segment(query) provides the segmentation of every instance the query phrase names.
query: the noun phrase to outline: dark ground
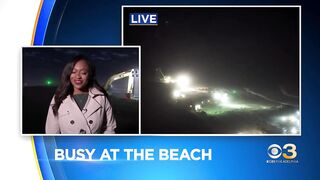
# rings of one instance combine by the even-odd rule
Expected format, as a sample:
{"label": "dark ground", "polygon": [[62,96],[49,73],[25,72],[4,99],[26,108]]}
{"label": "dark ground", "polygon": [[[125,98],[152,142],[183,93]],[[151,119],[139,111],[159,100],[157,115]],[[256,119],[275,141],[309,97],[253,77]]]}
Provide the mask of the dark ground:
{"label": "dark ground", "polygon": [[290,124],[282,123],[282,124],[274,118],[296,112],[299,108],[299,98],[284,97],[281,93],[274,90],[269,92],[264,91],[263,94],[282,102],[287,102],[294,105],[282,105],[276,102],[271,102],[259,97],[246,92],[245,90],[238,91],[238,98],[252,103],[261,104],[272,107],[271,109],[265,109],[249,111],[241,110],[228,112],[221,115],[215,116],[210,115],[204,112],[196,112],[187,107],[194,101],[198,101],[195,96],[193,100],[175,101],[172,97],[172,89],[169,85],[150,81],[148,83],[149,87],[153,87],[153,93],[146,94],[142,97],[141,110],[142,119],[141,120],[141,132],[144,134],[237,134],[242,132],[245,134],[257,134],[261,133],[266,134],[283,134],[283,128],[290,129]]}

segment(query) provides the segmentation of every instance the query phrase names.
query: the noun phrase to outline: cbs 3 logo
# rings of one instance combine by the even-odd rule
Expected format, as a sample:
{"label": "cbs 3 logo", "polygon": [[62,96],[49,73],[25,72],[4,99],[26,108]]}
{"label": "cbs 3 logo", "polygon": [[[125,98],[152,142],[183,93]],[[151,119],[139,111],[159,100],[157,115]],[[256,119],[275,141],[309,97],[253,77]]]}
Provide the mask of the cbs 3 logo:
{"label": "cbs 3 logo", "polygon": [[282,148],[277,144],[273,144],[268,147],[268,154],[270,158],[275,159],[279,158],[281,155],[286,159],[292,159],[296,158],[297,155],[296,146],[295,144],[292,144],[288,143],[290,144],[285,144]]}

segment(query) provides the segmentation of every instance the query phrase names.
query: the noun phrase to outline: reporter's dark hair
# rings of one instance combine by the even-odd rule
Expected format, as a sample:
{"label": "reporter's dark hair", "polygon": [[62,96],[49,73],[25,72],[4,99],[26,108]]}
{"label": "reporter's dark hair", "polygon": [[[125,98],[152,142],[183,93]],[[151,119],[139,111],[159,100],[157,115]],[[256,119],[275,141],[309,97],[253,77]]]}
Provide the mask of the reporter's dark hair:
{"label": "reporter's dark hair", "polygon": [[70,81],[70,76],[76,63],[81,60],[84,60],[87,64],[89,68],[88,71],[88,81],[87,85],[88,89],[94,87],[98,89],[100,91],[106,96],[107,96],[107,94],[105,90],[98,83],[96,79],[96,74],[95,67],[88,59],[88,58],[82,55],[77,55],[68,63],[65,66],[62,73],[60,83],[58,87],[55,92],[54,99],[54,104],[52,107],[53,113],[55,117],[56,115],[57,117],[59,108],[63,100],[69,95],[73,96],[73,87]]}

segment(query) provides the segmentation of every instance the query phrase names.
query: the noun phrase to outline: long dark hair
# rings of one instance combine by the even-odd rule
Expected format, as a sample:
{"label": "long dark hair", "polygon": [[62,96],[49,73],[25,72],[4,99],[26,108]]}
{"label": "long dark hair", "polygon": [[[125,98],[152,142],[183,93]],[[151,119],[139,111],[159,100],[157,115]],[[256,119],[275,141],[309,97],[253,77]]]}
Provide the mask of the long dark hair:
{"label": "long dark hair", "polygon": [[88,72],[88,80],[87,87],[90,88],[94,87],[98,89],[100,91],[106,96],[107,96],[107,94],[105,90],[99,85],[96,79],[96,74],[95,67],[88,59],[88,58],[82,55],[77,55],[68,63],[65,66],[62,73],[60,83],[56,91],[55,90],[55,95],[54,97],[55,103],[52,107],[53,113],[55,117],[56,115],[57,117],[59,108],[63,100],[69,95],[73,96],[73,87],[70,81],[70,76],[76,63],[81,60],[85,61],[89,67]]}

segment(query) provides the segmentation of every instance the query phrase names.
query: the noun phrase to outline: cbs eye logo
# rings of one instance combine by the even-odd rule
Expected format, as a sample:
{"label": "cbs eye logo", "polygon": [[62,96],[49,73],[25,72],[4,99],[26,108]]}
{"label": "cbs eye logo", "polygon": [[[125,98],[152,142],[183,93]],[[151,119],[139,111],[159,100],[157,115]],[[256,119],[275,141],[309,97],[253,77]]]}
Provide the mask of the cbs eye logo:
{"label": "cbs eye logo", "polygon": [[273,144],[268,147],[268,154],[270,158],[275,159],[279,158],[281,155],[286,159],[294,159],[297,155],[296,148],[295,144],[285,144],[282,148],[277,144]]}

